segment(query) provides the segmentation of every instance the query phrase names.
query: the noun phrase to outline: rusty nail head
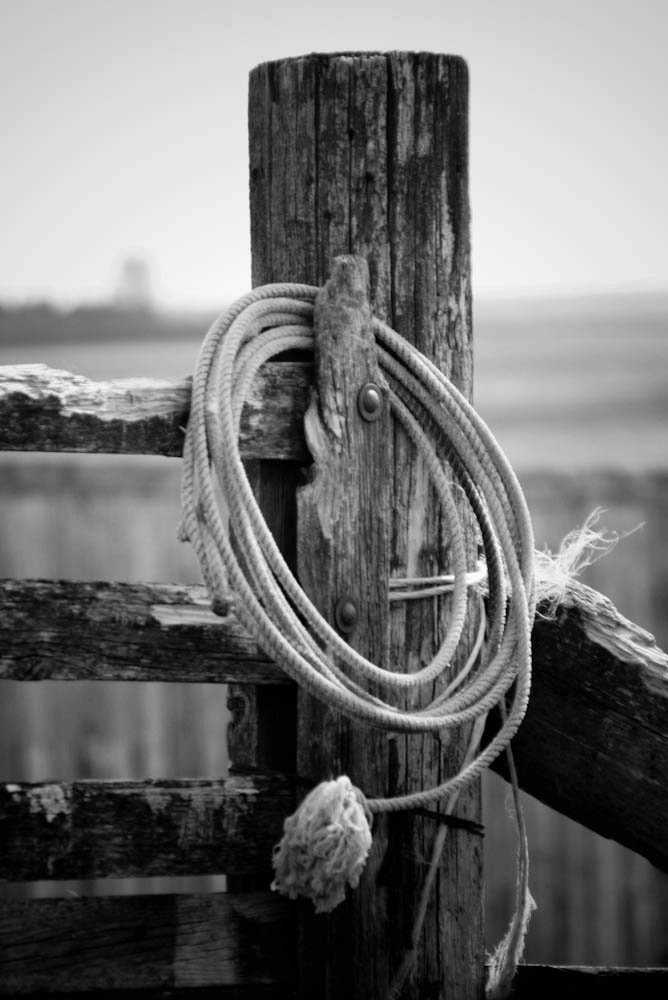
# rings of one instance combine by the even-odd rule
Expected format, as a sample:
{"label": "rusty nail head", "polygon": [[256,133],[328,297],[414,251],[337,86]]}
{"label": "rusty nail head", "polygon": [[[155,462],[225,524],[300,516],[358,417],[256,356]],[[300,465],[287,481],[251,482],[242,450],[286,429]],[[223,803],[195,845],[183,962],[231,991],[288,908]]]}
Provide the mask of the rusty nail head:
{"label": "rusty nail head", "polygon": [[356,606],[350,598],[346,597],[338,600],[335,607],[335,623],[340,632],[347,634],[351,633],[354,629],[358,618]]}
{"label": "rusty nail head", "polygon": [[378,385],[372,382],[367,382],[360,390],[358,397],[358,410],[363,419],[369,422],[376,421],[381,416],[383,409],[383,397],[380,389]]}

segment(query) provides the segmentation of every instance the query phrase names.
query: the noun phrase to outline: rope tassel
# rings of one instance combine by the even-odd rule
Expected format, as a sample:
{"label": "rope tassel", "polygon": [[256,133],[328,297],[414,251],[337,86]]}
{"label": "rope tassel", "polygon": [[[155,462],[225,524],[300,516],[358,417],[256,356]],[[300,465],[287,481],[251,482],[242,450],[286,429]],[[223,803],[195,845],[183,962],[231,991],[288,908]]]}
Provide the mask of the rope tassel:
{"label": "rope tassel", "polygon": [[346,885],[354,888],[358,885],[372,842],[370,826],[371,816],[362,793],[352,785],[348,777],[342,776],[337,779],[321,783],[308,794],[294,814],[285,820],[283,838],[274,850],[273,865],[277,876],[270,887],[293,899],[300,895],[312,899],[317,913],[328,913],[344,900]]}

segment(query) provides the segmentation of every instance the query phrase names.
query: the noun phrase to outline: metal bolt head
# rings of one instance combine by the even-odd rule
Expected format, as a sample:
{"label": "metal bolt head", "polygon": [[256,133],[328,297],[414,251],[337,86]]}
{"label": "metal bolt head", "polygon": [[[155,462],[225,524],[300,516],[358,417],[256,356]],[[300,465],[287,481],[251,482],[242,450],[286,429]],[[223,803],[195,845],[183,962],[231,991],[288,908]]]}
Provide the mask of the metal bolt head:
{"label": "metal bolt head", "polygon": [[372,382],[367,382],[360,390],[358,397],[358,409],[360,414],[365,421],[372,422],[378,420],[382,413],[383,409],[383,397],[380,389],[378,385]]}
{"label": "metal bolt head", "polygon": [[356,606],[350,598],[345,597],[337,601],[335,608],[335,623],[340,632],[347,634],[351,633],[356,626],[358,615]]}

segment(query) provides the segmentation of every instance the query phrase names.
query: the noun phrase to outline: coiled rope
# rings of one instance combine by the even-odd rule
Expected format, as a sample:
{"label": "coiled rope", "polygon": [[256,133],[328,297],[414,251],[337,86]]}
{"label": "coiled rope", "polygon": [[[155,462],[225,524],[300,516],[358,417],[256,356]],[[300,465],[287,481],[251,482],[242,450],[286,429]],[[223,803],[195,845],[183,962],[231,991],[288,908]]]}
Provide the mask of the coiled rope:
{"label": "coiled rope", "polygon": [[[213,323],[201,347],[193,380],[190,418],[184,448],[181,536],[193,544],[214,608],[233,592],[235,614],[269,656],[311,694],[348,716],[388,730],[409,733],[439,732],[473,722],[473,739],[460,772],[434,788],[390,798],[365,798],[354,789],[361,811],[370,813],[428,806],[446,798],[451,802],[507,747],[525,715],[529,696],[531,671],[530,636],[535,611],[533,534],[527,507],[517,478],[492,434],[465,398],[434,364],[379,319],[372,319],[379,364],[388,385],[391,411],[423,459],[446,520],[452,561],[451,596],[445,638],[430,663],[413,673],[379,667],[352,649],[310,602],[284,560],[262,516],[245,473],[238,447],[241,413],[256,371],[272,357],[289,349],[314,350],[313,311],[317,287],[288,283],[259,287],[235,303]],[[448,462],[470,505],[478,525],[487,567],[488,611],[485,643],[479,642],[460,671],[433,697],[434,684],[449,668],[466,627],[469,582],[463,526],[444,467]],[[501,707],[503,721],[497,733],[482,750],[478,746],[486,716],[493,707]],[[405,711],[400,703],[408,689],[418,693],[418,706]],[[227,506],[230,526],[226,528],[216,494],[216,483]],[[340,785],[337,802],[350,813],[351,799]],[[485,627],[480,610],[479,637]],[[384,696],[369,692],[367,682]],[[350,883],[360,876],[356,865]]]}

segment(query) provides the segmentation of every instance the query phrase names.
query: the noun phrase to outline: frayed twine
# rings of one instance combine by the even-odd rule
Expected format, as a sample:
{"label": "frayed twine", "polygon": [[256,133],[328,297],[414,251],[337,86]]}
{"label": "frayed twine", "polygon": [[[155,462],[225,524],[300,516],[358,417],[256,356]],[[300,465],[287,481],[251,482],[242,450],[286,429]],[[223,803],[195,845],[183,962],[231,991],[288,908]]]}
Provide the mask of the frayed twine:
{"label": "frayed twine", "polygon": [[620,541],[643,526],[641,523],[629,531],[620,533],[603,528],[595,529],[605,509],[598,506],[591,512],[582,526],[569,532],[562,541],[558,552],[554,555],[547,549],[535,552],[535,576],[536,596],[538,604],[537,617],[548,620],[554,620],[558,606],[567,603],[568,590],[573,580],[577,578],[583,570],[611,552]]}
{"label": "frayed twine", "polygon": [[270,888],[294,899],[298,896],[304,896],[311,899],[317,913],[328,913],[344,900],[347,884],[353,888],[358,885],[372,842],[370,826],[371,816],[364,795],[352,785],[348,777],[342,776],[335,780],[323,782],[309,793],[293,815],[284,820],[284,836],[274,850],[273,863],[276,876]]}
{"label": "frayed twine", "polygon": [[505,1000],[511,993],[516,972],[523,955],[525,940],[531,915],[536,908],[536,904],[527,886],[526,891],[522,888],[516,900],[516,909],[505,936],[489,958],[485,996],[486,1000]]}
{"label": "frayed twine", "polygon": [[[511,993],[516,970],[523,956],[525,941],[532,913],[537,907],[529,889],[529,852],[527,831],[523,812],[516,766],[511,748],[509,745],[505,751],[511,784],[514,818],[517,826],[518,838],[517,869],[514,912],[506,933],[489,959],[485,996],[485,1000],[505,1000]],[[502,715],[506,710],[502,707]]]}

